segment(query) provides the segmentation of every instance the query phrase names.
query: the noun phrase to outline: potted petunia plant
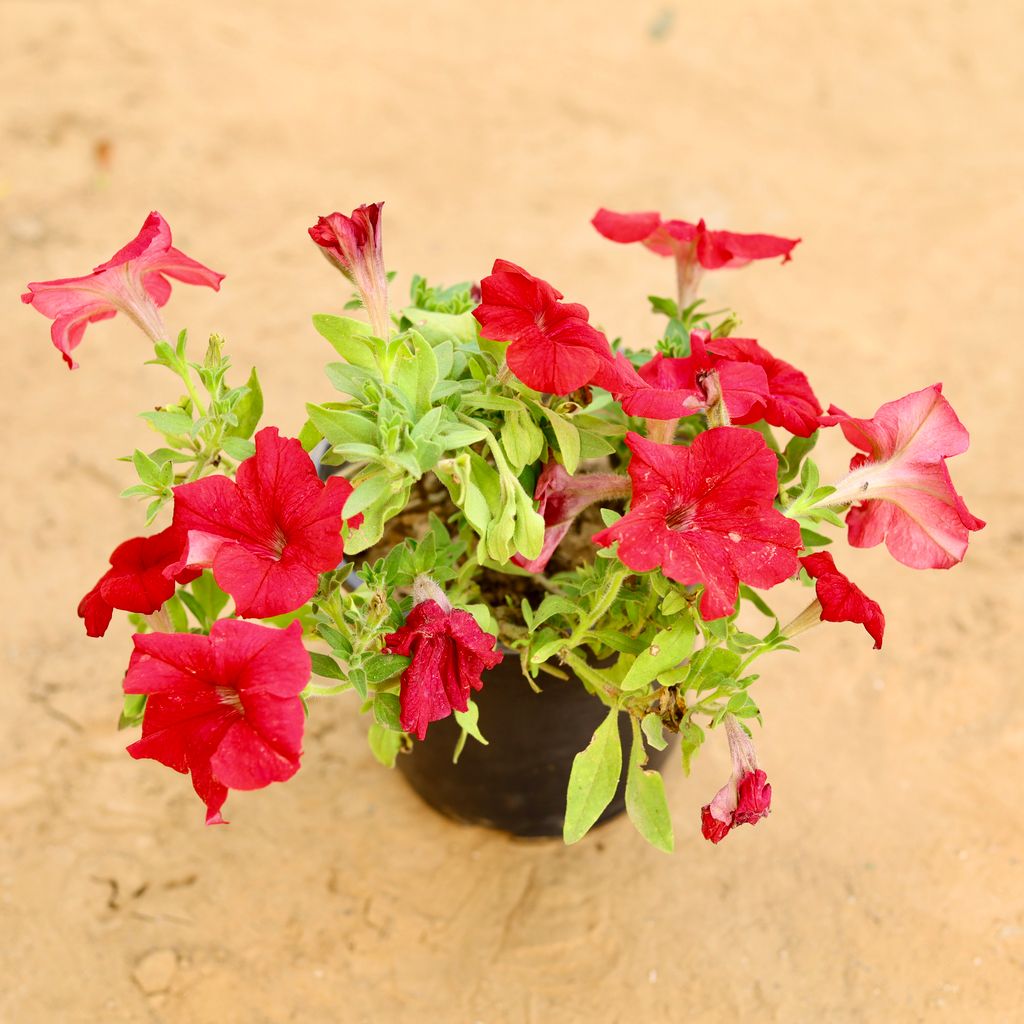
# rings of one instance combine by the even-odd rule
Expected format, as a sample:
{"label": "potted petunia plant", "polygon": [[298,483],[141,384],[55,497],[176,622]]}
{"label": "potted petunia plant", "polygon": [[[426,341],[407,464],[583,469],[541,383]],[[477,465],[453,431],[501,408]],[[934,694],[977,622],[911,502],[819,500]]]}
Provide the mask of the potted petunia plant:
{"label": "potted petunia plant", "polygon": [[[675,265],[675,295],[649,299],[665,326],[647,348],[609,341],[584,308],[514,263],[499,259],[480,282],[441,287],[414,276],[408,303],[394,302],[383,257],[380,203],[320,218],[308,234],[355,290],[346,307],[366,316],[314,315],[313,325],[337,356],[297,438],[260,424],[263,402],[257,370],[240,383],[216,333],[200,354],[162,323],[173,281],[218,288],[223,277],[172,247],[168,224],[153,212],[135,239],[86,276],[31,284],[22,299],[52,320],[51,338],[70,368],[88,324],[124,313],[148,336],[150,362],[170,372],[174,383],[164,403],[142,414],[158,440],[125,456],[139,478],[123,495],[143,500],[147,531],[114,549],[107,570],[77,607],[89,637],[103,636],[116,610],[127,612],[135,628],[119,725],[142,732],[127,751],[189,774],[210,824],[220,823],[227,794],[287,780],[299,769],[305,723],[323,698],[341,695],[367,716],[370,750],[445,814],[526,835],[560,833],[571,843],[623,808],[649,842],[668,851],[675,845],[660,767],[677,742],[684,772],[709,736],[724,734],[733,763],[729,779],[700,809],[701,832],[712,843],[770,813],[771,786],[755,752],[750,726],[760,720],[753,664],[769,653],[794,651],[796,637],[821,621],[859,623],[881,648],[885,617],[827,550],[833,530],[858,549],[884,543],[895,559],[914,568],[949,568],[963,560],[970,532],[982,528],[951,484],[946,460],[967,450],[968,436],[938,384],[888,402],[867,418],[822,408],[804,373],[737,331],[734,314],[708,311],[698,292],[703,273],[775,257],[788,262],[797,240],[716,230],[650,213],[597,212],[593,227],[615,243],[638,243]],[[855,450],[847,475],[823,485],[812,454],[819,431],[837,426]],[[804,610],[787,622],[774,614],[770,590],[784,585],[805,590]]]}

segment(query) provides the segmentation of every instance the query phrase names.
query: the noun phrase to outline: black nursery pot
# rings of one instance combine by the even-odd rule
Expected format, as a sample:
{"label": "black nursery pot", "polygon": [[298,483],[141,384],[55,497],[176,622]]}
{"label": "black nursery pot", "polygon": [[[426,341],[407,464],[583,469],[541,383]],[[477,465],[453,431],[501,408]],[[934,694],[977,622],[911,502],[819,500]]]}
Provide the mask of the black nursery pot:
{"label": "black nursery pot", "polygon": [[[434,809],[456,821],[488,827],[527,837],[561,836],[563,829],[567,787],[573,759],[590,741],[593,733],[609,710],[586,690],[573,674],[567,681],[541,676],[542,693],[536,693],[523,677],[517,657],[509,653],[501,664],[483,674],[483,689],[471,695],[479,710],[479,729],[488,742],[486,747],[469,736],[457,764],[452,763],[453,752],[461,731],[453,716],[431,724],[424,742],[414,741],[412,753],[399,755],[396,766],[419,796]],[[598,820],[601,824],[624,811],[625,768],[632,739],[627,715],[619,715],[619,729],[622,740],[624,768],[615,797]],[[649,751],[650,767],[659,767],[668,751]]]}

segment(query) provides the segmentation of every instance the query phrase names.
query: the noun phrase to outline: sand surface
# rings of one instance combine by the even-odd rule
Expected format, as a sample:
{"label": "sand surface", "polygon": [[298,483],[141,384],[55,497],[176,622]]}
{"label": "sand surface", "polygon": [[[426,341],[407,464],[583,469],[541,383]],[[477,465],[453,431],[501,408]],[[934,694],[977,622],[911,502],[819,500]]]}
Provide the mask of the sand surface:
{"label": "sand surface", "polygon": [[[1019,666],[1022,467],[1019,442],[1023,250],[1021,6],[992,2],[559,3],[129,3],[0,1],[0,248],[5,476],[0,516],[4,571],[0,762],[0,1020],[7,1024],[324,1024],[383,1021],[499,1024],[664,1021],[1019,1021],[1024,1019],[1024,838],[1019,791],[1024,762],[1024,713]],[[122,619],[103,642],[86,640],[73,608],[119,540],[140,530],[141,509],[115,496],[131,477],[113,458],[150,439],[134,412],[171,397],[125,318],[90,328],[73,376],[49,345],[46,321],[16,300],[25,281],[83,273],[129,239],[152,207],[168,217],[180,248],[229,275],[221,294],[178,286],[168,321],[226,335],[239,368],[258,361],[268,390],[268,421],[296,431],[305,400],[329,397],[321,367],[329,352],[308,325],[312,311],[337,311],[346,294],[304,235],[315,214],[386,199],[386,254],[403,290],[414,270],[448,281],[483,275],[496,255],[522,263],[586,304],[607,330],[641,342],[654,324],[642,297],[671,289],[669,268],[645,252],[604,243],[586,223],[596,207],[652,208],[725,227],[802,235],[794,263],[719,275],[709,291],[742,312],[745,332],[806,369],[822,398],[865,416],[883,402],[940,380],[974,438],[952,474],[987,529],[973,538],[967,562],[949,573],[907,571],[881,550],[848,552],[843,564],[885,608],[889,631],[881,654],[851,625],[810,633],[803,656],[769,659],[758,693],[767,723],[758,747],[776,790],[773,817],[713,848],[698,837],[698,810],[727,775],[725,750],[713,744],[688,782],[674,772],[668,784],[680,847],[671,858],[646,847],[623,821],[576,847],[522,842],[440,821],[372,760],[348,700],[316,707],[301,773],[289,784],[230,798],[231,827],[206,830],[188,781],[152,762],[131,762],[114,727],[130,632]],[[821,459],[825,474],[839,473],[845,447],[829,440]]]}

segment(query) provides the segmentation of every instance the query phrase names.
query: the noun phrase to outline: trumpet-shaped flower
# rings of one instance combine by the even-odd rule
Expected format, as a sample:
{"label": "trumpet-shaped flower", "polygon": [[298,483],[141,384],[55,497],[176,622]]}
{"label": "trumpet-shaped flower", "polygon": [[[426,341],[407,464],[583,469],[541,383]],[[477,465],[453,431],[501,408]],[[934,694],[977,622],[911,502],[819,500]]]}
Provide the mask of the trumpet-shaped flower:
{"label": "trumpet-shaped flower", "polygon": [[970,532],[980,530],[986,523],[971,514],[952,484],[945,459],[965,452],[969,445],[968,433],[941,392],[941,383],[882,405],[871,419],[854,418],[832,405],[822,421],[824,426],[840,425],[848,441],[862,451],[851,460],[851,471],[827,500],[834,505],[854,503],[846,518],[850,543],[857,547],[871,547],[883,542],[898,561],[915,568],[948,568],[964,559]]}
{"label": "trumpet-shaped flower", "polygon": [[690,447],[656,444],[630,431],[625,440],[633,455],[629,467],[633,497],[628,514],[592,539],[601,547],[618,542],[618,559],[629,568],[642,573],[660,567],[665,576],[687,585],[703,584],[700,612],[708,620],[733,613],[740,581],[767,588],[786,580],[798,570],[797,553],[802,543],[798,524],[775,510],[777,459],[758,433],[741,428],[717,427],[698,435]]}
{"label": "trumpet-shaped flower", "polygon": [[727,714],[724,720],[733,768],[729,779],[710,802],[701,809],[702,835],[716,845],[734,828],[741,824],[755,824],[770,812],[772,790],[765,772],[758,767],[755,749],[751,739],[733,715]]}
{"label": "trumpet-shaped flower", "polygon": [[21,299],[52,320],[51,339],[70,369],[78,368],[71,353],[81,343],[87,324],[111,318],[120,312],[131,318],[153,341],[162,340],[166,333],[159,311],[172,294],[169,278],[190,284],[203,285],[218,290],[224,275],[215,272],[172,247],[170,228],[161,215],[154,211],[148,217],[136,238],[86,276],[31,283]]}
{"label": "trumpet-shaped flower", "polygon": [[[332,476],[325,484],[319,480],[313,463],[296,439],[282,438],[275,427],[267,427],[255,435],[256,453],[238,466],[235,482],[222,475],[209,476],[174,488],[174,526],[187,537],[187,546],[179,561],[165,570],[170,576],[186,568],[211,567],[218,585],[233,597],[238,615],[248,618],[264,618],[295,610],[315,594],[320,573],[336,568],[343,556],[342,509],[353,489],[347,479]],[[362,517],[355,517],[348,522],[356,526]]]}
{"label": "trumpet-shaped flower", "polygon": [[207,806],[206,824],[224,823],[220,813],[229,789],[254,790],[291,777],[299,768],[305,715],[300,695],[310,677],[311,661],[301,641],[302,628],[296,621],[283,631],[233,619],[215,621],[209,635],[154,633],[134,636],[135,647],[124,682],[125,693],[147,695],[140,739],[127,748],[133,758],[152,758],[179,772],[190,774],[195,791]]}
{"label": "trumpet-shaped flower", "polygon": [[885,620],[880,606],[836,568],[832,555],[827,552],[819,552],[800,558],[801,564],[811,578],[815,579],[816,601],[811,609],[811,614],[817,614],[819,621],[861,623],[874,641],[874,649],[881,649],[884,632]]}

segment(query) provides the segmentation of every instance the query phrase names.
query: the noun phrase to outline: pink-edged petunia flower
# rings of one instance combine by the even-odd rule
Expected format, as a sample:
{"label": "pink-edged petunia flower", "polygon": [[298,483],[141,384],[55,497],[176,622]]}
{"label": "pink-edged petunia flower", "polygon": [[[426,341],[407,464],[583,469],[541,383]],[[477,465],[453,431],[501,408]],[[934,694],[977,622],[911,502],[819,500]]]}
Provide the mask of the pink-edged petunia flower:
{"label": "pink-edged petunia flower", "polygon": [[[219,586],[234,598],[237,614],[246,618],[264,618],[296,610],[317,592],[319,574],[337,567],[343,557],[342,510],[353,488],[345,478],[334,475],[325,484],[319,480],[314,465],[298,440],[281,437],[276,427],[263,428],[255,437],[256,453],[238,466],[235,481],[219,474],[174,487],[174,526],[187,536],[187,546],[179,562],[165,570],[170,575],[188,568],[210,567]],[[348,520],[357,526],[362,516]]]}
{"label": "pink-edged petunia flower", "polygon": [[402,627],[385,637],[385,652],[411,657],[411,662],[402,673],[400,685],[400,725],[423,741],[430,723],[446,718],[454,711],[467,711],[471,688],[479,691],[483,684],[481,673],[502,662],[503,654],[494,648],[497,638],[483,631],[468,612],[453,608],[439,587],[427,577],[418,577],[414,585],[414,605]]}
{"label": "pink-edged petunia flower", "polygon": [[533,498],[538,502],[537,510],[545,522],[545,534],[541,552],[536,559],[530,560],[516,553],[510,561],[534,574],[543,571],[554,552],[569,531],[576,517],[585,509],[597,501],[628,497],[631,487],[629,479],[622,475],[609,473],[593,473],[570,475],[561,464],[552,459],[546,464],[537,481]]}
{"label": "pink-edged petunia flower", "polygon": [[305,715],[300,695],[311,673],[311,660],[302,643],[302,626],[295,621],[286,629],[275,629],[234,619],[215,621],[209,635],[156,633],[134,636],[135,647],[124,682],[125,693],[147,695],[141,739],[126,748],[133,758],[151,758],[181,773],[190,773],[195,791],[207,806],[206,824],[225,823],[220,813],[229,789],[252,790],[291,778],[299,768]]}
{"label": "pink-edged petunia flower", "polygon": [[742,824],[755,824],[770,812],[771,796],[772,791],[765,772],[758,767],[755,749],[751,739],[733,715],[726,714],[724,721],[733,768],[729,779],[710,802],[701,809],[702,835],[716,845],[734,828]]}
{"label": "pink-edged petunia flower", "polygon": [[170,228],[161,215],[155,211],[150,213],[136,238],[86,276],[31,283],[21,299],[52,320],[51,339],[71,370],[78,367],[71,354],[81,341],[87,324],[110,318],[120,312],[128,316],[154,341],[163,340],[167,333],[158,310],[169,300],[171,292],[170,278],[189,284],[202,285],[218,290],[224,276],[191,259],[172,246]]}
{"label": "pink-edged petunia flower", "polygon": [[185,536],[177,527],[172,526],[152,536],[131,538],[116,547],[109,559],[111,567],[82,599],[77,608],[78,616],[84,620],[87,636],[98,637],[105,635],[115,608],[135,613],[153,614],[175,593],[176,583],[186,584],[197,578],[201,570],[183,569],[170,578],[164,574],[166,569],[180,560],[185,544]]}
{"label": "pink-edged petunia flower", "polygon": [[605,336],[589,324],[586,306],[562,302],[563,295],[549,284],[509,261],[499,259],[494,262],[491,274],[481,281],[482,302],[472,313],[480,324],[482,336],[491,340],[511,342],[506,353],[507,366],[523,383],[536,391],[564,395],[592,382],[599,370],[614,363],[612,352]]}
{"label": "pink-edged petunia flower", "polygon": [[714,231],[707,228],[703,219],[696,223],[677,220],[663,220],[658,212],[618,213],[601,208],[593,217],[592,224],[605,238],[622,243],[641,243],[658,255],[674,257],[676,262],[680,303],[686,305],[693,300],[702,270],[742,267],[755,260],[780,257],[784,263],[791,259],[791,250],[801,241],[763,234],[743,234],[726,231]]}
{"label": "pink-edged petunia flower", "polygon": [[317,223],[308,229],[309,234],[328,260],[342,272],[358,289],[375,335],[386,340],[390,335],[388,312],[388,281],[383,258],[382,239],[382,203],[360,205],[348,217],[338,212],[319,217]]}
{"label": "pink-edged petunia flower", "polygon": [[639,381],[628,382],[614,393],[627,415],[660,420],[672,420],[706,410],[709,404],[709,394],[706,382],[709,373],[714,370],[718,377],[718,386],[730,418],[735,421],[753,422],[761,418],[768,398],[768,383],[765,369],[751,362],[717,359],[708,351],[709,331],[691,331],[691,354],[687,357],[667,357],[659,352],[636,372]]}
{"label": "pink-edged petunia flower", "polygon": [[704,584],[699,612],[708,620],[733,613],[740,581],[766,589],[792,576],[798,570],[797,553],[802,545],[799,526],[775,509],[777,459],[757,432],[740,428],[717,427],[698,435],[689,447],[658,444],[629,431],[625,439],[633,455],[629,467],[633,496],[629,512],[612,526],[594,535],[593,542],[602,547],[618,542],[618,559],[629,568],[642,573],[659,567],[667,577],[688,585]]}
{"label": "pink-edged petunia flower", "polygon": [[846,516],[850,544],[856,547],[872,547],[884,541],[891,554],[899,561],[913,568],[948,568],[964,559],[970,532],[982,529],[986,523],[971,514],[954,487],[944,460],[967,451],[970,437],[936,384],[880,407],[872,419],[856,419],[832,405],[821,421],[824,426],[840,425],[846,438],[863,453],[851,459],[851,471],[827,500],[832,505],[855,503]]}
{"label": "pink-edged petunia flower", "polygon": [[[861,623],[874,641],[874,649],[881,649],[884,634],[885,620],[880,606],[836,568],[832,555],[827,552],[818,552],[801,558],[800,563],[815,582],[816,600],[796,621],[815,618],[819,621]],[[795,635],[795,631],[785,630],[787,636]]]}
{"label": "pink-edged petunia flower", "polygon": [[762,407],[753,406],[746,412],[732,413],[733,422],[740,424],[753,423],[762,418],[771,425],[781,427],[797,436],[808,437],[817,430],[822,409],[805,375],[790,364],[774,356],[753,339],[737,338],[721,338],[709,341],[708,347],[721,373],[725,366],[755,365],[761,368],[766,376],[767,395]]}

